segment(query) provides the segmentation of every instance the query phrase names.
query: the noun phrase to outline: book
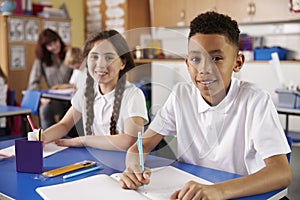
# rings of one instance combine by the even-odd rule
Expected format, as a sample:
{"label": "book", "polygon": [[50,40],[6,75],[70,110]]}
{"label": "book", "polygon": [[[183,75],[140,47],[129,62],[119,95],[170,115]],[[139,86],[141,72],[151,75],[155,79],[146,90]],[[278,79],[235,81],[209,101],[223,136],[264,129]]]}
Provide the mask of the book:
{"label": "book", "polygon": [[171,166],[167,166],[153,169],[149,184],[136,190],[129,190],[121,188],[119,181],[121,173],[113,174],[109,176],[105,174],[100,174],[78,180],[49,186],[45,186],[36,188],[37,193],[45,200],[49,200],[70,199],[74,200],[78,199],[104,199],[124,199],[137,200],[146,199],[155,200],[168,199],[172,193],[182,188],[184,184],[191,180],[193,180],[203,184],[213,184],[208,181]]}

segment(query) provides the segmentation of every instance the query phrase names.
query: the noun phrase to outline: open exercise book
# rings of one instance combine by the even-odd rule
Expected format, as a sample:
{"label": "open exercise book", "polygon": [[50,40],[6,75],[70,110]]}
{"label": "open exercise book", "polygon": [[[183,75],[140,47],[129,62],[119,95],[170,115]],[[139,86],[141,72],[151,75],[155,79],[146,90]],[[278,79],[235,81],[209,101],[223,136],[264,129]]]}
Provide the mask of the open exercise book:
{"label": "open exercise book", "polygon": [[156,168],[152,169],[150,184],[140,188],[137,190],[126,190],[121,188],[119,181],[120,173],[109,175],[101,174],[78,180],[50,186],[38,187],[36,190],[41,197],[46,200],[73,199],[71,200],[82,199],[112,199],[110,200],[119,199],[125,199],[136,200],[147,199],[156,200],[169,199],[170,194],[183,187],[184,184],[190,180],[193,180],[203,184],[212,184],[212,183],[188,173],[171,166]]}

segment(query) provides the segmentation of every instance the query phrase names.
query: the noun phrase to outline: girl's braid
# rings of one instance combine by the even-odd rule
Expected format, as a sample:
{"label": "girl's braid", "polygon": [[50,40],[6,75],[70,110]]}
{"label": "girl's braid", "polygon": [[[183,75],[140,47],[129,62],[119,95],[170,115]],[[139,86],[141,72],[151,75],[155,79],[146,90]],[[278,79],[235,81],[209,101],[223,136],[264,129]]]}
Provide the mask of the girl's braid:
{"label": "girl's braid", "polygon": [[116,130],[117,123],[119,116],[121,104],[122,99],[125,88],[126,80],[126,74],[123,75],[123,76],[119,78],[118,82],[115,89],[115,97],[114,101],[113,110],[110,121],[110,133],[111,135],[115,135],[118,134]]}
{"label": "girl's braid", "polygon": [[86,87],[84,95],[86,100],[86,115],[87,117],[85,129],[86,135],[93,135],[92,129],[91,129],[94,119],[94,111],[93,109],[95,97],[94,92],[94,82],[93,78],[92,78],[87,69]]}

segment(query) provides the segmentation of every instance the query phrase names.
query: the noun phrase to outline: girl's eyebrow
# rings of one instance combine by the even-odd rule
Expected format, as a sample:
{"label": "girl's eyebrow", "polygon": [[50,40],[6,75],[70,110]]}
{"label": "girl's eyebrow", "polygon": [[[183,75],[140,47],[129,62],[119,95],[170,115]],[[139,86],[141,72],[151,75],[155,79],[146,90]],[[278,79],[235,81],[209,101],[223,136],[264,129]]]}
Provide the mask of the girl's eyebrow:
{"label": "girl's eyebrow", "polygon": [[[116,56],[115,55],[117,54],[113,52],[106,52],[102,55],[107,55],[105,56],[110,55]],[[97,55],[101,54],[100,53],[96,51],[92,51],[91,54]]]}
{"label": "girl's eyebrow", "polygon": [[104,55],[116,55],[116,53],[112,52],[108,52],[104,53]]}

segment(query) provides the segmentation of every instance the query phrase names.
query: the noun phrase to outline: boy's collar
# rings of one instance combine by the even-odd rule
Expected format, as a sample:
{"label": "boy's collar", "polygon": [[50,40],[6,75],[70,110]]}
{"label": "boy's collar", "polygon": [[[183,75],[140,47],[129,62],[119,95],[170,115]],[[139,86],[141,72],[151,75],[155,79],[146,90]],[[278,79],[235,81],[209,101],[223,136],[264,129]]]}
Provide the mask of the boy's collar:
{"label": "boy's collar", "polygon": [[231,80],[231,82],[229,90],[227,94],[223,100],[217,105],[215,106],[211,106],[205,101],[200,92],[198,88],[194,87],[196,90],[197,98],[198,103],[199,101],[198,112],[201,113],[202,113],[208,110],[213,110],[217,112],[225,114],[229,109],[233,103],[235,98],[238,91],[238,83],[237,79],[233,77]]}

